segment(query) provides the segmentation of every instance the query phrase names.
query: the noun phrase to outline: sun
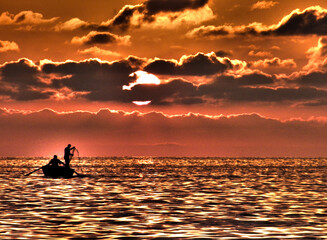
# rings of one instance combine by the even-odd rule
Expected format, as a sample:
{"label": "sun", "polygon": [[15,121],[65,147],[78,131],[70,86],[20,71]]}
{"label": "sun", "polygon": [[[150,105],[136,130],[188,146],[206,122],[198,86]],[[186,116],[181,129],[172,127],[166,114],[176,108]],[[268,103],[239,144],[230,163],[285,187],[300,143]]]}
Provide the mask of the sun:
{"label": "sun", "polygon": [[151,101],[133,101],[134,104],[140,106],[145,106],[151,103]]}
{"label": "sun", "polygon": [[129,75],[132,77],[137,77],[137,79],[136,83],[139,84],[154,84],[159,85],[160,83],[160,81],[155,75],[147,73],[147,72],[139,70]]}
{"label": "sun", "polygon": [[152,84],[159,85],[161,82],[159,78],[152,74],[148,73],[144,71],[139,70],[129,75],[131,77],[136,78],[136,81],[132,83],[131,82],[128,86],[126,85],[123,86],[123,90],[131,90],[135,85],[144,84]]}

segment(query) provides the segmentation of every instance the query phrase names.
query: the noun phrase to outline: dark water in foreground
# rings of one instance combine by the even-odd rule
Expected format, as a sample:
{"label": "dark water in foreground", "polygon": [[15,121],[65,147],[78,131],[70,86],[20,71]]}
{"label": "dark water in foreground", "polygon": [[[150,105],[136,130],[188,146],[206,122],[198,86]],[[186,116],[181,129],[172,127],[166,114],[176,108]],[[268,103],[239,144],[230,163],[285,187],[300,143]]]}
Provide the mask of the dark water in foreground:
{"label": "dark water in foreground", "polygon": [[207,159],[181,158],[130,158],[98,159],[87,158],[75,161],[81,168],[75,168],[78,172],[88,175],[82,178],[77,177],[70,179],[53,179],[43,178],[41,170],[27,177],[22,176],[45,163],[49,160],[16,158],[18,159],[0,159],[0,239],[327,239],[327,159],[229,159],[211,158]]}

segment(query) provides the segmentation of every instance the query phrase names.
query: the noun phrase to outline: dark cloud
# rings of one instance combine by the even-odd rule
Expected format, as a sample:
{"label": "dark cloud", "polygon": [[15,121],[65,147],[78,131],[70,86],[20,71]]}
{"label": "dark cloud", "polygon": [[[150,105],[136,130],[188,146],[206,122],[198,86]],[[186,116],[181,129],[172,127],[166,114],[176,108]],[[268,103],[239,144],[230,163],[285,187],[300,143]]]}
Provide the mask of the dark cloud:
{"label": "dark cloud", "polygon": [[21,15],[17,15],[16,19],[13,21],[16,23],[23,22],[24,21],[26,17],[25,14],[19,14]]}
{"label": "dark cloud", "polygon": [[131,64],[128,60],[124,60],[110,63],[106,62],[100,62],[96,60],[88,60],[81,62],[68,62],[57,64],[52,63],[44,64],[42,67],[42,71],[47,74],[56,73],[68,77],[54,81],[55,87],[67,87],[74,91],[83,92],[87,92],[85,97],[91,100],[111,100],[122,101],[122,85],[127,85],[133,80],[128,76],[133,72],[137,70],[132,67],[133,63]]}
{"label": "dark cloud", "polygon": [[218,50],[220,51],[216,51],[215,53],[217,57],[228,57],[232,56],[232,52],[230,51]]}
{"label": "dark cloud", "polygon": [[109,44],[128,45],[130,42],[130,36],[120,36],[107,32],[99,32],[93,31],[88,34],[88,35],[81,37],[74,37],[71,42],[73,43],[86,45],[103,44]]}
{"label": "dark cloud", "polygon": [[92,36],[83,43],[86,44],[103,44],[112,43],[116,41],[116,39],[113,35],[106,33],[99,33]]}
{"label": "dark cloud", "polygon": [[50,98],[54,94],[53,91],[45,90],[47,84],[41,80],[40,72],[39,72],[38,68],[34,63],[27,59],[21,59],[15,62],[10,62],[5,64],[1,66],[0,71],[1,74],[0,89],[2,89],[0,92],[1,95],[10,97],[12,99],[19,101],[25,101]]}
{"label": "dark cloud", "polygon": [[47,62],[36,65],[31,61],[27,59],[22,59],[16,62],[10,62],[5,64],[0,67],[1,79],[0,83],[1,95],[6,96],[18,100],[32,100],[49,98],[54,95],[54,91],[59,91],[64,88],[68,88],[73,92],[83,94],[85,98],[93,100],[104,100],[123,101],[123,93],[122,86],[127,85],[133,80],[129,76],[132,72],[137,71],[143,60],[136,57],[130,57],[124,60],[113,62],[101,62],[97,60],[87,60],[79,62],[70,61],[58,63]]}
{"label": "dark cloud", "polygon": [[151,104],[156,105],[162,105],[175,104],[177,103],[189,105],[190,104],[202,103],[203,101],[197,94],[197,88],[192,83],[184,81],[179,79],[176,79],[166,83],[158,85],[137,85],[133,87],[131,91],[126,91],[126,98],[130,101],[147,101],[151,100]]}
{"label": "dark cloud", "polygon": [[226,94],[225,97],[230,100],[240,102],[238,101],[255,102],[274,102],[301,101],[309,101],[315,99],[321,99],[326,97],[327,92],[322,90],[318,90],[314,88],[240,88]]}
{"label": "dark cloud", "polygon": [[325,100],[327,96],[327,91],[314,88],[315,87],[273,87],[276,81],[275,77],[257,73],[252,73],[240,77],[224,76],[224,75],[217,77],[215,81],[197,86],[189,82],[177,79],[170,82],[158,85],[137,85],[133,87],[131,91],[126,91],[126,99],[129,101],[152,101],[151,105],[160,105],[179,104],[186,105],[203,103],[211,100],[230,102],[243,102],[282,103],[308,102]]}
{"label": "dark cloud", "polygon": [[[211,83],[205,84],[200,85],[198,89],[200,96],[207,96],[211,97],[215,99],[228,100],[232,100],[236,101],[237,95],[239,94],[243,94],[245,95],[240,97],[239,101],[253,101],[253,97],[255,97],[248,93],[248,91],[251,91],[252,87],[257,86],[257,87],[262,86],[273,84],[275,80],[275,78],[264,75],[256,73],[245,75],[238,78],[231,76],[220,76],[216,78],[216,80]],[[257,97],[255,101],[264,101],[259,97]],[[254,89],[260,89],[264,91],[263,88],[252,88]],[[259,90],[258,93],[261,91]]]}
{"label": "dark cloud", "polygon": [[42,92],[37,90],[25,89],[19,89],[19,91],[14,91],[7,94],[9,96],[13,99],[17,100],[18,101],[30,101],[35,100],[48,99],[54,95],[55,93],[52,91],[46,91]]}
{"label": "dark cloud", "polygon": [[301,76],[297,79],[297,81],[300,85],[309,86],[323,87],[327,86],[327,73],[325,72],[311,72],[311,73]]}
{"label": "dark cloud", "polygon": [[153,15],[162,12],[179,12],[183,11],[187,9],[196,9],[200,8],[204,6],[208,3],[209,0],[177,0],[179,1],[173,0],[159,0],[161,1],[155,0],[149,0],[145,2],[144,3],[144,11],[145,11],[147,15]]}
{"label": "dark cloud", "polygon": [[[213,83],[200,85],[199,88],[200,95],[209,96],[216,99],[240,102],[269,102],[306,101],[321,99],[327,98],[326,97],[327,92],[323,90],[319,90],[315,88],[307,87],[294,88],[280,87],[267,87],[274,82],[274,78],[268,76],[257,74],[253,74],[249,75],[245,75],[239,78],[228,76],[222,76],[217,78]],[[264,86],[268,84],[265,88]],[[252,87],[257,86],[259,87]]]}
{"label": "dark cloud", "polygon": [[267,31],[263,31],[262,34],[285,35],[306,35],[310,34],[323,35],[327,35],[327,10],[317,6],[308,8],[301,12],[297,9],[283,19],[279,24],[279,26],[273,29]]}
{"label": "dark cloud", "polygon": [[145,58],[141,58],[134,56],[129,56],[126,60],[131,67],[135,69],[139,69],[143,68],[143,67],[147,61],[147,59]]}
{"label": "dark cloud", "polygon": [[207,37],[220,37],[230,35],[239,35],[243,36],[247,35],[264,36],[279,36],[302,35],[327,35],[327,10],[318,6],[313,6],[301,11],[297,9],[292,12],[286,16],[277,24],[269,26],[265,26],[259,23],[253,23],[246,26],[233,26],[229,25],[215,26],[202,26],[192,30],[186,36],[192,37],[196,37],[200,38]]}
{"label": "dark cloud", "polygon": [[173,61],[167,60],[158,59],[154,61],[145,66],[144,70],[151,73],[165,75],[176,75],[177,69],[176,71],[177,65],[177,63]]}
{"label": "dark cloud", "polygon": [[245,85],[249,86],[262,85],[272,84],[275,82],[275,78],[271,76],[257,73],[254,73],[250,74],[246,74],[239,78],[236,78],[236,81],[240,87]]}
{"label": "dark cloud", "polygon": [[24,58],[19,60],[15,62],[10,62],[3,65],[0,70],[1,76],[2,81],[6,82],[10,84],[28,85],[35,86],[41,86],[45,84],[38,79],[39,73],[37,66],[29,60]]}
{"label": "dark cloud", "polygon": [[142,8],[138,6],[133,6],[127,5],[114,17],[110,25],[108,25],[109,29],[111,24],[112,27],[119,27],[123,30],[125,30],[129,28],[130,22],[132,17],[135,12],[140,10]]}
{"label": "dark cloud", "polygon": [[185,56],[181,58],[179,64],[175,61],[169,60],[155,60],[147,65],[144,70],[155,74],[170,75],[187,75],[200,76],[211,75],[224,72],[225,71],[232,68],[233,66],[230,60],[226,58],[222,59],[218,58],[215,54],[207,54],[199,53],[195,55]]}

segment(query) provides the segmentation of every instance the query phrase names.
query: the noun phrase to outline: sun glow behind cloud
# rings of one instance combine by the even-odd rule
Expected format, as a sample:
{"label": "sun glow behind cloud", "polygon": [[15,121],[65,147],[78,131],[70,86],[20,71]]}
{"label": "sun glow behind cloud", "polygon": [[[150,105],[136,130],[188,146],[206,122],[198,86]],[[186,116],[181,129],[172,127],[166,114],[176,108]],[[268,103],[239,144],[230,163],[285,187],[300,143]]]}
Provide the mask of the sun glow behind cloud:
{"label": "sun glow behind cloud", "polygon": [[147,73],[147,72],[139,70],[129,75],[130,77],[135,78],[136,78],[136,81],[132,83],[131,82],[128,86],[126,85],[123,86],[123,90],[131,90],[135,85],[144,84],[152,84],[159,85],[161,82],[155,75]]}
{"label": "sun glow behind cloud", "polygon": [[[132,90],[133,87],[140,84],[150,84],[159,85],[161,82],[155,75],[147,73],[147,72],[139,70],[129,75],[132,78],[136,78],[136,81],[132,83],[131,82],[128,86],[126,85],[123,86],[123,90]],[[133,101],[134,104],[140,106],[142,106],[147,105],[151,103],[151,101]]]}

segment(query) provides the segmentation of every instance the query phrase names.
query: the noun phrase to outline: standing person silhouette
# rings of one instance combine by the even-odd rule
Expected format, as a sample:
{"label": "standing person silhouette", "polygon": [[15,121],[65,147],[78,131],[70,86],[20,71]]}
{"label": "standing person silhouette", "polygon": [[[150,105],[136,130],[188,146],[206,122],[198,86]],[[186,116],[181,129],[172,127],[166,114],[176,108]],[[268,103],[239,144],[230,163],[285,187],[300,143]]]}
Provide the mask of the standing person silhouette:
{"label": "standing person silhouette", "polygon": [[64,154],[65,166],[68,168],[70,168],[69,163],[70,165],[70,162],[71,158],[74,154],[70,151],[76,148],[75,147],[71,147],[71,144],[68,144],[66,148],[64,150]]}

